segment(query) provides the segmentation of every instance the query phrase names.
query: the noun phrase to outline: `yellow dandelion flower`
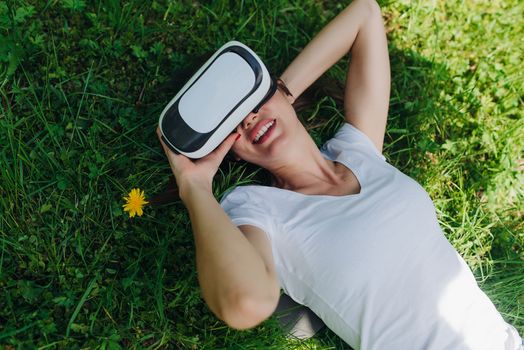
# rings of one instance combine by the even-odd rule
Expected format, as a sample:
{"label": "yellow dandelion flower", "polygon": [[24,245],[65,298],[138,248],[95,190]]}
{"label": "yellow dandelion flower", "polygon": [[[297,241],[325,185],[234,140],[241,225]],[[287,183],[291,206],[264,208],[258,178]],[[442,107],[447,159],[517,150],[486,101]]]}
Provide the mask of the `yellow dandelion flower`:
{"label": "yellow dandelion flower", "polygon": [[127,197],[123,197],[126,202],[123,206],[124,211],[128,211],[130,217],[134,217],[135,215],[142,216],[143,212],[142,207],[150,202],[145,201],[145,196],[143,191],[137,188],[133,188]]}

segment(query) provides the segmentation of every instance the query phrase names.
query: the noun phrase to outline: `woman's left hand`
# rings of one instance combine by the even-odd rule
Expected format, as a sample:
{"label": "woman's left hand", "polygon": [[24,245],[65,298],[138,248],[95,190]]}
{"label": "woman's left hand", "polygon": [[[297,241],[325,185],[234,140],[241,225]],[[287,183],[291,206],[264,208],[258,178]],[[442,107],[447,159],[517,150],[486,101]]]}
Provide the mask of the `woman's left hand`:
{"label": "woman's left hand", "polygon": [[217,171],[220,164],[237,139],[238,133],[234,133],[230,135],[212,152],[206,156],[200,159],[192,160],[185,156],[180,154],[176,154],[170,150],[161,138],[161,132],[158,126],[156,131],[159,139],[165,152],[178,185],[181,199],[184,201],[184,196],[188,191],[191,186],[195,185],[208,190],[212,193],[212,180]]}

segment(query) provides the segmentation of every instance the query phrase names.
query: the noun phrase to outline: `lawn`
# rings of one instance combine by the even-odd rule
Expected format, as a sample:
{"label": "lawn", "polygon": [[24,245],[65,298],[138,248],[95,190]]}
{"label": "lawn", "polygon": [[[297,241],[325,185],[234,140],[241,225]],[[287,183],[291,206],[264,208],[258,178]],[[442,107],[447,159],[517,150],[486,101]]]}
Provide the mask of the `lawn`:
{"label": "lawn", "polygon": [[[306,342],[288,340],[272,318],[251,331],[234,331],[213,316],[201,299],[196,276],[193,241],[187,214],[181,201],[144,208],[144,216],[131,218],[122,210],[123,198],[134,187],[142,188],[149,199],[170,187],[170,169],[155,134],[159,113],[197,66],[226,41],[238,39],[254,49],[276,75],[282,72],[308,40],[348,4],[328,1],[176,1],[56,0],[52,1],[6,0],[0,7],[0,349],[58,348],[249,349],[340,349],[348,347],[328,329]],[[444,233],[473,270],[482,289],[488,294],[505,319],[524,334],[524,78],[522,62],[524,55],[524,3],[518,0],[496,1],[449,1],[381,1],[388,34],[392,76],[392,89],[384,155],[388,161],[418,181],[433,198]],[[342,113],[331,96],[320,96],[318,103],[300,114],[318,144],[330,137],[342,121]],[[216,197],[232,186],[252,181],[252,170],[243,164],[227,163],[215,180]],[[342,83],[348,65],[345,58],[326,74]]]}

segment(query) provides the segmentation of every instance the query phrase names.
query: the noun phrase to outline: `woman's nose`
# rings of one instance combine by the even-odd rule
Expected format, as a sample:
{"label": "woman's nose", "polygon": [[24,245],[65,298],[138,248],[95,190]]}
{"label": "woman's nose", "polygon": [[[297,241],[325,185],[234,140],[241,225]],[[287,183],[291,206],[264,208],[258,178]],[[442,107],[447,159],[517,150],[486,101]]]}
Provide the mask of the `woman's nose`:
{"label": "woman's nose", "polygon": [[258,114],[256,113],[250,112],[244,119],[241,124],[242,128],[245,129],[249,128],[252,124],[254,124]]}

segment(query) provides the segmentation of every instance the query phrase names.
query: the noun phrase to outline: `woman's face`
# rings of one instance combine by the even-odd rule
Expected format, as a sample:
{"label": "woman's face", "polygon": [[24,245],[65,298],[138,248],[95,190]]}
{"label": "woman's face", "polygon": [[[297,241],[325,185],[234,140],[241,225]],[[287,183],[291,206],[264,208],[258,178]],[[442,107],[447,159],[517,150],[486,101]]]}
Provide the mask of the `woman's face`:
{"label": "woman's face", "polygon": [[279,88],[273,96],[265,104],[261,106],[257,113],[251,112],[235,130],[242,136],[235,143],[232,149],[236,156],[246,161],[263,167],[267,169],[275,159],[280,158],[290,142],[302,125],[298,119],[294,109],[291,104],[293,98],[286,95]]}

